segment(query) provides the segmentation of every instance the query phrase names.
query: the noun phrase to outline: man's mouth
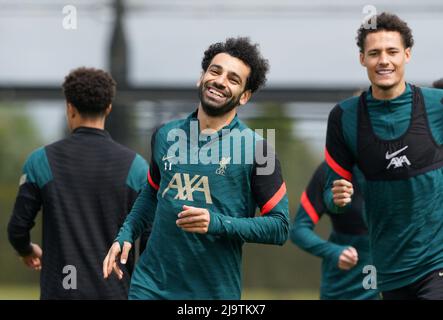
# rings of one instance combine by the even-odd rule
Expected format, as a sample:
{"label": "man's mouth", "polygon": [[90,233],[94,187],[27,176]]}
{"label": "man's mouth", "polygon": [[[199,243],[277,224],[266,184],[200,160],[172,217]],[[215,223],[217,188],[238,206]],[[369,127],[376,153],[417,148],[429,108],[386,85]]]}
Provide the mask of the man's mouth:
{"label": "man's mouth", "polygon": [[388,75],[393,73],[395,71],[392,69],[378,69],[380,70],[376,70],[376,73],[379,75]]}
{"label": "man's mouth", "polygon": [[207,92],[212,96],[216,98],[226,98],[226,94],[222,91],[219,90],[211,86],[207,88]]}

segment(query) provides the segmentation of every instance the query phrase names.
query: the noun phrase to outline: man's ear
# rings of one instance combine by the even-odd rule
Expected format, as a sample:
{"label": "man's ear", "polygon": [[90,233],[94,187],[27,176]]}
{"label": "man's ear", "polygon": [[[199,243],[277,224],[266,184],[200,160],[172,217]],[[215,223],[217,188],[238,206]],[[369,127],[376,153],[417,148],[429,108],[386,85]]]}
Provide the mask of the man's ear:
{"label": "man's ear", "polygon": [[364,53],[360,52],[359,55],[360,64],[365,67],[366,67],[366,65],[364,61],[365,56]]}
{"label": "man's ear", "polygon": [[202,82],[204,74],[204,71],[202,71],[200,77],[197,82],[196,85],[198,88]]}
{"label": "man's ear", "polygon": [[245,91],[241,94],[240,101],[239,100],[240,104],[240,105],[244,105],[248,102],[252,95],[252,94],[251,90],[247,90]]}
{"label": "man's ear", "polygon": [[105,110],[105,117],[106,117],[111,113],[112,109],[112,104],[110,104]]}
{"label": "man's ear", "polygon": [[409,47],[410,48],[406,48],[405,51],[405,61],[407,64],[410,60],[411,56],[411,48]]}
{"label": "man's ear", "polygon": [[67,102],[67,116],[70,118],[75,118],[77,111],[76,109],[71,103]]}

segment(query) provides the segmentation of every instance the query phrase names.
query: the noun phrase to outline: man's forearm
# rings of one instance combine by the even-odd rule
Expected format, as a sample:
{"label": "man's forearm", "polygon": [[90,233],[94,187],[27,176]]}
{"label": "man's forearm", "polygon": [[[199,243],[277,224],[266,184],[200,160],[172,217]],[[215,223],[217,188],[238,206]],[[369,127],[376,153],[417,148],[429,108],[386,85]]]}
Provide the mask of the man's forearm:
{"label": "man's forearm", "polygon": [[234,237],[246,242],[283,245],[286,241],[288,237],[289,227],[289,222],[286,214],[279,212],[270,212],[265,216],[246,218],[237,218],[216,213],[211,213],[211,221],[209,227],[208,233],[211,234],[225,235],[229,237]]}

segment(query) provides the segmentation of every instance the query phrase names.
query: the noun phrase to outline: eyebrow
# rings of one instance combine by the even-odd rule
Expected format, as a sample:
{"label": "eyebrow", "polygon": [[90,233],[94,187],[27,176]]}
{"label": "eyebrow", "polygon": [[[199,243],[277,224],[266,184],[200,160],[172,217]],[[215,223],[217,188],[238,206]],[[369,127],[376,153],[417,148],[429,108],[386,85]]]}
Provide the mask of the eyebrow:
{"label": "eyebrow", "polygon": [[[242,83],[242,79],[241,78],[236,72],[230,71],[229,70],[228,74],[237,78],[240,83]],[[208,69],[214,68],[219,70],[223,70],[223,67],[219,65],[215,64],[211,64],[213,65],[210,65]]]}
{"label": "eyebrow", "polygon": [[[396,47],[390,47],[386,49],[387,51],[394,50],[400,50],[400,48]],[[375,52],[382,51],[382,49],[375,48],[373,49],[367,51],[369,52]]]}

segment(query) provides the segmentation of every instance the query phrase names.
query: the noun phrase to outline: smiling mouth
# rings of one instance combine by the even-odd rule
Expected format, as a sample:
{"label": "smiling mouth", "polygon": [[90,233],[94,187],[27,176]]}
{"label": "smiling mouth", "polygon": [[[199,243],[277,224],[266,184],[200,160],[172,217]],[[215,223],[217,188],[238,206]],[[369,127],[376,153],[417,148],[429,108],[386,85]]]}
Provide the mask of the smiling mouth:
{"label": "smiling mouth", "polygon": [[393,73],[394,71],[395,70],[387,69],[380,69],[382,70],[378,70],[375,72],[379,75],[388,75]]}
{"label": "smiling mouth", "polygon": [[207,91],[213,96],[220,98],[226,98],[226,96],[223,92],[218,90],[213,87],[208,87]]}

